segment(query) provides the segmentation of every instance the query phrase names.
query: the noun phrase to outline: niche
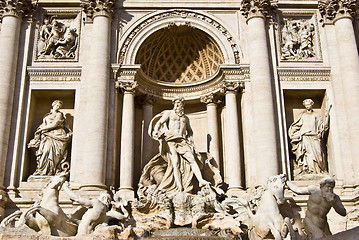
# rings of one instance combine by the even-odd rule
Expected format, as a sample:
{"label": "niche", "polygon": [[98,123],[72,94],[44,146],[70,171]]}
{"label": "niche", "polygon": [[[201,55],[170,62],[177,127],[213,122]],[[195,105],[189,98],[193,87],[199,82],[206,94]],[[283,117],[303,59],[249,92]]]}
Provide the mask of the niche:
{"label": "niche", "polygon": [[[328,162],[327,145],[329,133],[329,122],[330,118],[327,114],[329,107],[325,90],[321,89],[311,90],[304,89],[302,90],[284,90],[285,113],[289,155],[289,162],[291,173],[295,180],[310,180],[320,178],[326,173],[328,172]],[[302,113],[307,111],[303,104],[303,100],[311,98],[314,102],[312,107],[313,115],[305,115]],[[320,125],[320,119],[324,123]]]}
{"label": "niche", "polygon": [[[74,112],[75,90],[31,90],[31,96],[28,116],[28,125],[26,137],[25,156],[24,156],[22,176],[22,181],[26,181],[35,171],[37,166],[35,153],[34,149],[28,148],[28,143],[32,140],[37,129],[42,123],[45,116],[49,113],[52,108],[52,104],[54,100],[59,100],[63,102],[63,105],[60,110],[64,116],[69,129],[73,130]],[[71,160],[71,148],[72,142],[71,139],[67,146],[67,160],[70,164]]]}

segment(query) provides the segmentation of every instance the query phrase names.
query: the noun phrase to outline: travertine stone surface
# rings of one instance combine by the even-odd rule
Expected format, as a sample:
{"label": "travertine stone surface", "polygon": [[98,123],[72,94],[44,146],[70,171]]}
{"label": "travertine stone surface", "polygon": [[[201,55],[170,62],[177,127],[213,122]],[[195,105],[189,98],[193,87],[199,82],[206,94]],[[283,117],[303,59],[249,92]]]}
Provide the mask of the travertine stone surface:
{"label": "travertine stone surface", "polygon": [[223,91],[225,92],[226,116],[225,128],[226,134],[225,144],[226,148],[226,171],[228,178],[228,180],[230,195],[238,195],[241,188],[242,190],[242,171],[240,151],[239,130],[238,108],[237,101],[237,93],[240,89],[240,84],[236,82],[225,82],[223,86]]}
{"label": "travertine stone surface", "polygon": [[[61,0],[15,1],[2,0],[0,4],[0,178],[0,215],[7,218],[3,225],[9,226],[0,238],[21,237],[50,239],[50,235],[37,235],[20,228],[18,234],[10,227],[29,219],[33,228],[54,235],[77,235],[80,223],[80,233],[89,233],[76,238],[142,238],[172,233],[179,236],[184,232],[206,234],[206,238],[214,237],[252,239],[254,233],[265,239],[269,234],[278,239],[305,239],[304,221],[314,208],[334,234],[358,225],[359,171],[358,157],[359,127],[359,82],[358,33],[357,0],[293,1],[246,0],[240,1],[216,0],[151,0],[116,1],[112,0]],[[285,189],[284,177],[283,173],[299,187],[317,186],[324,176],[334,176],[336,185],[332,192],[339,196],[348,214],[345,218],[333,211],[327,212],[313,203],[314,195],[299,195]],[[37,127],[49,119],[49,107],[57,98],[64,102],[62,112],[73,133],[69,142],[60,137],[48,138],[39,145]],[[49,182],[53,175],[59,179],[66,168],[70,182],[69,195],[82,202],[81,206],[66,195],[61,178],[56,189],[49,188],[57,181]],[[171,102],[181,96],[186,104],[182,114],[161,118],[175,111]],[[106,190],[114,199],[108,208],[105,197],[100,202],[99,197]],[[59,132],[68,132],[59,120],[49,124]],[[313,110],[305,110],[301,103],[306,99],[314,100]],[[31,140],[33,146],[38,145],[39,166],[33,151],[27,147]],[[164,134],[152,139],[155,128]],[[65,169],[51,166],[65,162]]]}
{"label": "travertine stone surface", "polygon": [[[278,140],[275,136],[277,131],[275,123],[276,119],[273,90],[274,86],[272,82],[272,77],[268,52],[268,46],[266,30],[266,15],[269,9],[269,1],[248,1],[241,4],[250,12],[243,11],[247,18],[248,30],[247,29],[248,39],[248,47],[250,66],[250,73],[252,94],[253,114],[253,143],[255,146],[255,160],[257,165],[263,166],[257,169],[257,176],[262,183],[269,176],[279,173],[278,152]],[[253,13],[249,10],[253,9]],[[248,7],[253,5],[253,7]]]}
{"label": "travertine stone surface", "polygon": [[[91,58],[89,62],[88,71],[88,79],[86,79],[86,91],[87,89],[86,103],[87,107],[85,119],[87,119],[87,137],[89,140],[85,145],[82,159],[83,163],[82,166],[87,170],[82,172],[87,175],[82,177],[80,181],[82,186],[94,186],[103,187],[105,182],[105,167],[107,147],[108,105],[109,86],[110,48],[110,35],[111,19],[109,13],[112,9],[112,4],[107,5],[107,2],[97,1],[93,1],[90,3],[84,3],[84,8],[93,14],[93,30],[91,36],[91,46],[89,54]],[[89,119],[97,119],[94,121]]]}

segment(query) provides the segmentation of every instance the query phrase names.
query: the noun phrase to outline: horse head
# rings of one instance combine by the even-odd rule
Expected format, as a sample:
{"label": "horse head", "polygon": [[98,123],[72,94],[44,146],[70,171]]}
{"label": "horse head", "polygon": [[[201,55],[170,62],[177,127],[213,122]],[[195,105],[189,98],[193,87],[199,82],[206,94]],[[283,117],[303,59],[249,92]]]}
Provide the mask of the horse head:
{"label": "horse head", "polygon": [[279,175],[273,176],[267,179],[267,185],[266,189],[271,192],[271,193],[274,197],[276,200],[277,204],[282,204],[285,202],[284,191],[286,180],[286,176],[285,174],[281,174]]}

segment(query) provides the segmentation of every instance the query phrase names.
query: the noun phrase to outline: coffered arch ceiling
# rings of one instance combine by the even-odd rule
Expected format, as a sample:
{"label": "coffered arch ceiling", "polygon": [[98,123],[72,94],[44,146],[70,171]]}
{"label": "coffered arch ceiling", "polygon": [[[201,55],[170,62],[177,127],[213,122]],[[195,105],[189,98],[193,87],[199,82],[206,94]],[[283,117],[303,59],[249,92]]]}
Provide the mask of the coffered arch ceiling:
{"label": "coffered arch ceiling", "polygon": [[194,27],[184,25],[180,26],[174,25],[170,25],[151,34],[142,44],[136,56],[135,64],[140,64],[143,72],[146,76],[158,81],[177,83],[185,83],[198,82],[209,78],[215,74],[219,69],[219,65],[224,63],[224,57],[217,43],[206,33]]}

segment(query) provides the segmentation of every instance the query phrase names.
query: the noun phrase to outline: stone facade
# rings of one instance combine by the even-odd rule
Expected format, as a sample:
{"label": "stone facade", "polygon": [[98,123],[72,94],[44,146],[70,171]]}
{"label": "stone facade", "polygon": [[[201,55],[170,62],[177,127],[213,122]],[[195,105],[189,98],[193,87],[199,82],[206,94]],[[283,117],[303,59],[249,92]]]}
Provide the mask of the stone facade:
{"label": "stone facade", "polygon": [[[186,114],[193,130],[193,141],[199,154],[210,153],[224,182],[223,189],[228,197],[245,197],[272,176],[282,174],[299,186],[319,185],[320,179],[328,175],[336,179],[335,193],[339,195],[348,214],[344,218],[330,212],[327,218],[333,234],[358,225],[359,171],[358,155],[359,123],[359,59],[358,54],[359,24],[357,0],[289,1],[245,0],[236,2],[211,0],[204,1],[80,0],[16,0],[12,1],[2,0],[1,4],[0,65],[0,219],[18,210],[29,209],[53,174],[67,173],[71,188],[92,199],[101,192],[111,189],[128,201],[136,201],[142,170],[158,152],[159,143],[148,135],[151,119],[161,112],[172,108],[172,100],[181,96],[184,100]],[[319,150],[296,151],[305,144],[304,137],[308,135],[296,122],[320,125],[318,118],[325,123],[320,131],[308,132],[320,134]],[[320,154],[324,171],[298,173],[299,152],[306,154]],[[59,156],[61,151],[61,166],[38,172],[42,154]],[[27,146],[37,135],[48,132],[48,128],[55,128],[68,135],[65,145],[55,133],[31,146],[41,150],[34,151]],[[286,189],[286,197],[296,202],[304,218],[307,198]],[[301,120],[307,108],[301,104],[306,99],[312,99],[311,113],[315,114],[317,120]],[[60,191],[60,204],[67,212],[75,208],[68,196]],[[54,100],[61,100],[61,109],[49,110]],[[135,218],[146,218],[138,208]]]}

